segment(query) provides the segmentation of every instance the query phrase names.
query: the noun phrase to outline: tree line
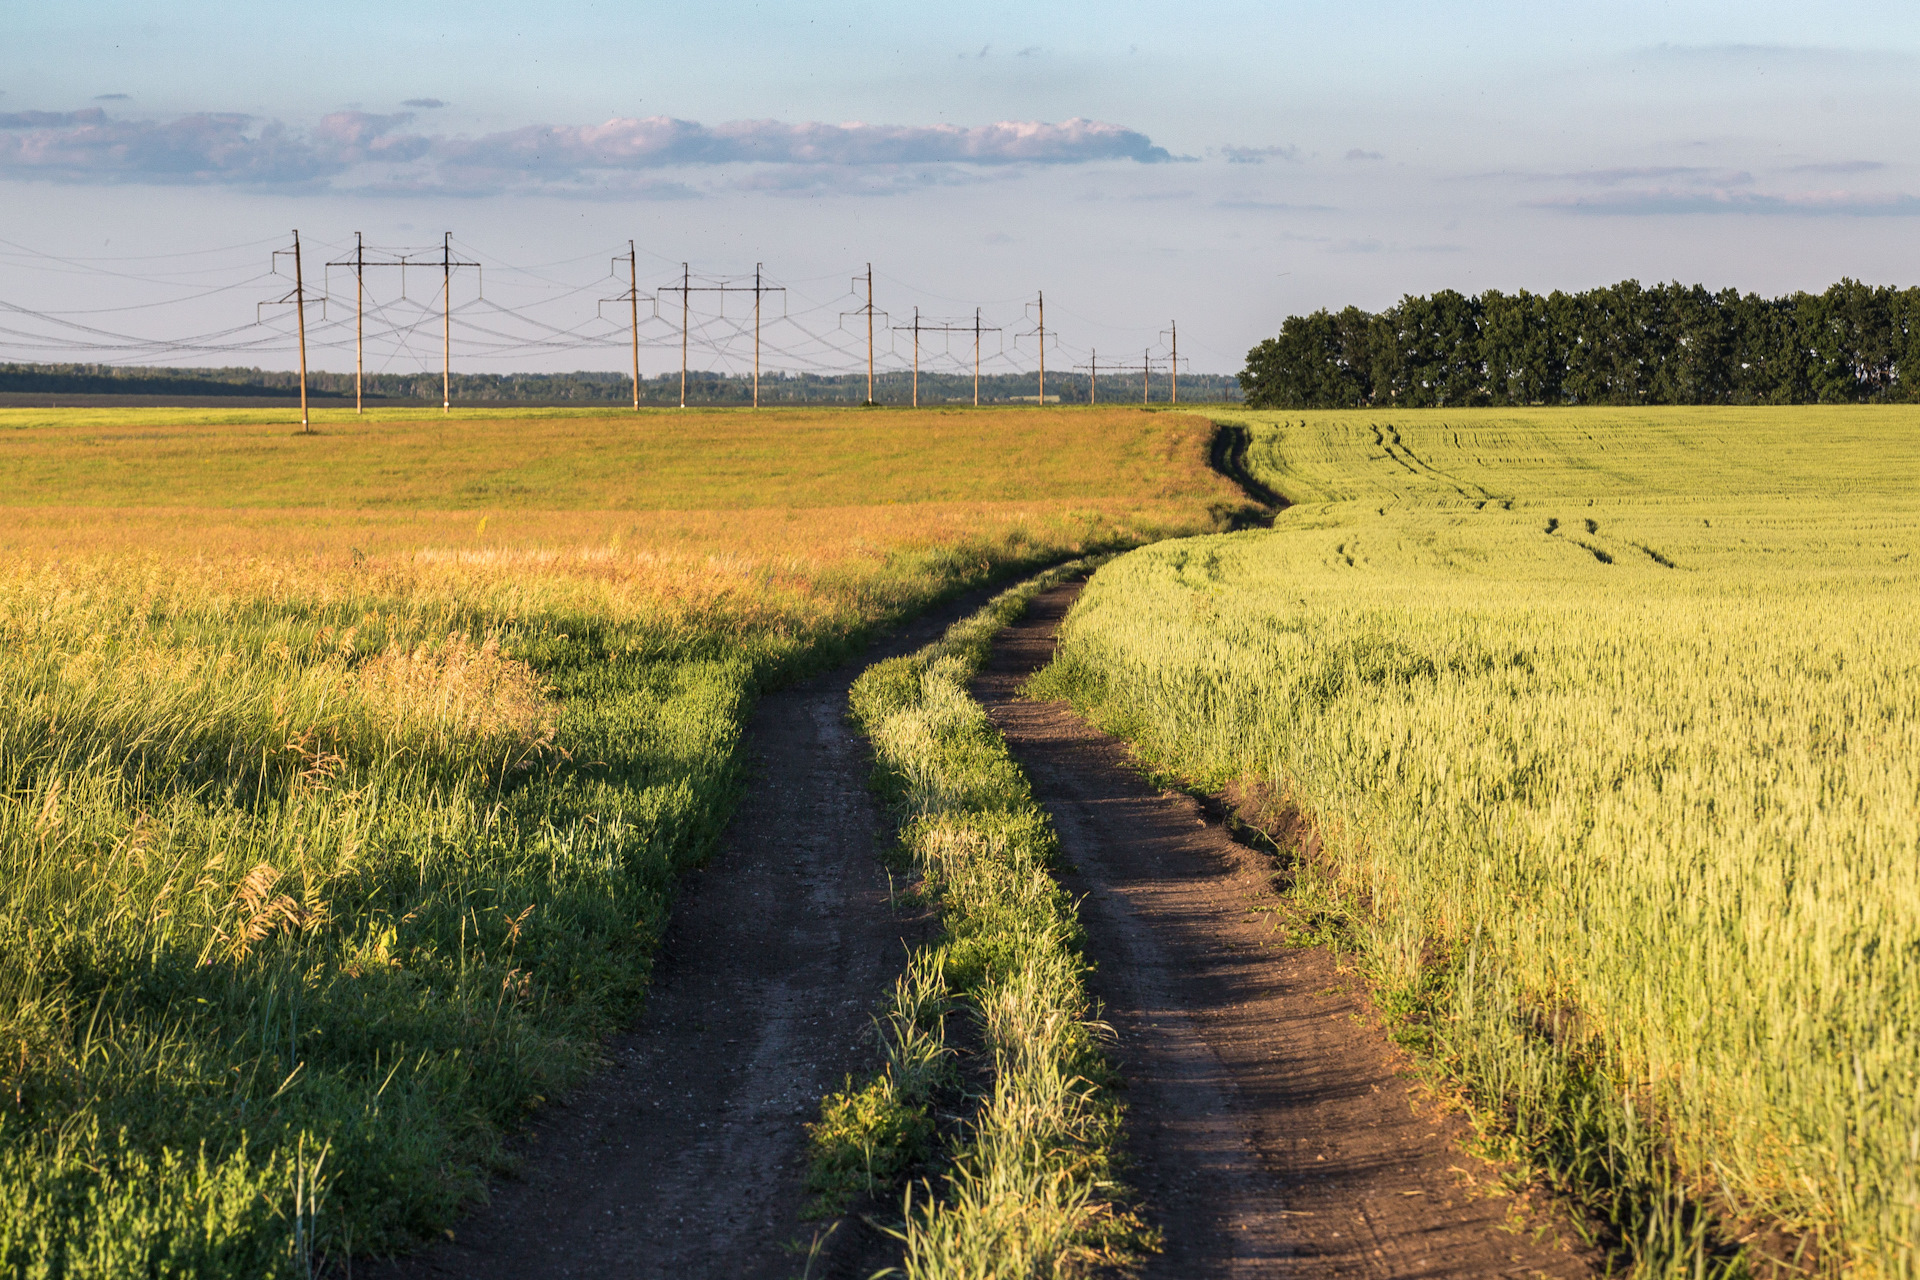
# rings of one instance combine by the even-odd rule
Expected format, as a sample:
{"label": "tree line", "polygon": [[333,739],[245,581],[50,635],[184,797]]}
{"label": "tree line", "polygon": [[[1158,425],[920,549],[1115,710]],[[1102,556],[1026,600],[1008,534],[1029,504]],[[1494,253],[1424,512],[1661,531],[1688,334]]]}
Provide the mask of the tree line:
{"label": "tree line", "polygon": [[[300,389],[295,372],[252,368],[179,368],[114,366],[98,364],[0,364],[0,393],[103,396],[296,398]],[[451,391],[455,403],[631,404],[634,384],[628,375],[603,370],[565,373],[452,374]],[[760,378],[762,404],[860,404],[867,396],[866,374],[767,373]],[[437,373],[369,373],[364,378],[369,402],[440,404],[442,377]],[[687,380],[687,402],[704,405],[735,405],[752,403],[752,380],[749,375],[690,370]],[[924,371],[918,377],[921,404],[972,403],[972,374]],[[982,403],[1031,402],[1038,389],[1034,373],[982,375],[980,387]],[[1219,401],[1239,398],[1238,380],[1230,374],[1181,374],[1180,401]],[[354,398],[352,373],[310,372],[309,395],[332,404]],[[912,374],[890,369],[879,374],[873,387],[877,402],[896,405],[911,402]],[[1091,392],[1084,374],[1050,374],[1047,381],[1048,402],[1085,403]],[[642,404],[678,405],[681,379],[678,371],[642,379]],[[1141,393],[1140,379],[1102,376],[1098,394],[1100,403],[1137,403]],[[1166,402],[1169,392],[1165,372],[1158,372],[1149,387],[1153,401]]]}
{"label": "tree line", "polygon": [[1897,289],[1844,279],[1821,293],[1798,292],[1775,298],[1673,283],[1645,287],[1634,280],[1581,292],[1463,294],[1450,290],[1408,297],[1378,314],[1355,307],[1287,317],[1278,335],[1253,347],[1239,382],[1250,407],[1329,408],[1378,406],[1651,405],[1854,403],[1920,400],[1920,288]]}

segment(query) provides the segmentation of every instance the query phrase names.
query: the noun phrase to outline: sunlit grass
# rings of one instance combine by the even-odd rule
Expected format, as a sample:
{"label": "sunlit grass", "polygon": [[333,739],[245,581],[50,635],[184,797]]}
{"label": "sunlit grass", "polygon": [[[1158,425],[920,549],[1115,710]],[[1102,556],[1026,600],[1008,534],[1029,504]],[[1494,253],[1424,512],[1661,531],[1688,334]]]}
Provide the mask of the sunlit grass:
{"label": "sunlit grass", "polygon": [[[405,413],[308,439],[243,415],[16,412],[0,438],[0,1032],[0,1267],[59,1276],[301,1273],[315,1255],[398,1248],[445,1224],[501,1158],[500,1136],[594,1063],[599,1039],[638,1002],[677,872],[706,856],[734,800],[742,719],[758,689],[845,655],[872,628],[953,590],[1079,552],[1210,527],[1234,495],[1204,469],[1205,422],[1132,413],[1062,428],[1082,452],[1076,467],[1036,466],[1027,435],[1050,432],[1053,413],[978,419],[964,443],[898,449],[888,431],[939,433],[913,414],[811,414],[804,433],[743,414],[654,415],[655,440],[620,444],[637,420],[594,415],[477,415],[452,427]],[[481,501],[469,490],[512,473],[529,491],[508,502]]]}

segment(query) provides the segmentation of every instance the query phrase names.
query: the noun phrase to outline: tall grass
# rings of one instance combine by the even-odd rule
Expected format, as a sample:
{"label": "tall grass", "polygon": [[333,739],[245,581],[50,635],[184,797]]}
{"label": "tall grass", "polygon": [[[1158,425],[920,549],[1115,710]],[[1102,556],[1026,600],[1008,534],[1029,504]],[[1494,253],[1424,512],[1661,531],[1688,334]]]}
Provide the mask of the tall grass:
{"label": "tall grass", "polygon": [[[242,442],[184,421],[158,432],[66,439],[60,418],[0,438],[0,466],[33,473],[32,505],[0,509],[0,839],[0,1270],[53,1277],[302,1274],[318,1259],[401,1248],[442,1227],[503,1161],[502,1135],[595,1063],[599,1040],[640,1001],[676,876],[712,848],[737,794],[740,727],[759,689],[846,656],[872,628],[948,593],[1083,550],[1211,524],[1209,487],[1172,497],[1123,485],[1093,505],[1005,474],[1005,503],[750,511],[764,440],[728,464],[726,422],[708,423],[721,512],[454,511],[483,451],[445,473],[437,497],[408,477],[405,501],[427,496],[426,510],[351,505],[354,472],[411,445],[367,431],[308,500],[342,505],[260,512],[213,458],[299,448],[278,433]],[[61,491],[62,454],[97,448],[115,492]],[[189,476],[176,494],[154,479],[169,465]],[[548,499],[598,500],[553,482]],[[567,423],[540,427],[559,450]]]}
{"label": "tall grass", "polygon": [[[932,1135],[924,1117],[936,1090],[969,1082],[976,1091],[938,1194],[909,1192],[904,1234],[906,1275],[931,1279],[1075,1275],[1125,1259],[1135,1223],[1116,1207],[1110,1163],[1120,1112],[1097,1082],[1104,1076],[1072,905],[1048,872],[1057,850],[1054,833],[997,731],[966,689],[996,635],[1039,591],[1086,566],[1075,564],[1051,571],[1010,590],[916,655],[877,664],[853,686],[853,711],[874,745],[881,785],[902,819],[901,842],[942,920],[942,940],[916,954],[896,993],[883,1038],[890,1061],[870,1084],[827,1099],[813,1137],[816,1186],[845,1191],[848,1171],[865,1173],[856,1189],[883,1191]],[[968,1081],[950,1063],[944,1021],[957,1005],[977,1019],[988,1066]],[[854,1159],[879,1147],[887,1156],[879,1167]]]}
{"label": "tall grass", "polygon": [[1906,411],[1738,411],[1249,415],[1261,478],[1296,500],[1271,531],[1166,543],[1127,555],[1097,575],[1066,625],[1063,652],[1041,686],[1073,697],[1154,761],[1208,787],[1253,786],[1313,818],[1318,838],[1296,852],[1295,897],[1359,948],[1389,1002],[1415,1020],[1409,1031],[1476,1101],[1491,1139],[1579,1200],[1641,1274],[1737,1273],[1783,1259],[1827,1272],[1909,1277],[1920,1271],[1920,653],[1910,619],[1920,590],[1920,419]]}

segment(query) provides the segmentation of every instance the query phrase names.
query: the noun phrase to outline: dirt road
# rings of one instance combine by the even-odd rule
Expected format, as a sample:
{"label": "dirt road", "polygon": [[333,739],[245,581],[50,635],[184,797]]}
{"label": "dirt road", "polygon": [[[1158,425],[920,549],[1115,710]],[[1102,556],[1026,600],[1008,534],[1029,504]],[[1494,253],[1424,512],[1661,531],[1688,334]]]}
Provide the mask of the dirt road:
{"label": "dirt road", "polygon": [[[811,1239],[815,1225],[801,1223],[805,1124],[817,1116],[819,1100],[845,1078],[875,1065],[870,1017],[929,923],[896,914],[876,845],[883,818],[867,789],[868,755],[846,720],[848,688],[867,663],[920,647],[985,599],[984,591],[934,610],[835,672],[768,696],[758,705],[746,733],[754,774],[721,850],[681,885],[640,1025],[609,1044],[610,1067],[541,1118],[522,1142],[523,1176],[497,1183],[490,1201],[456,1224],[455,1240],[373,1272],[396,1279],[539,1280],[556,1277],[788,1278],[807,1264],[784,1246]],[[857,1224],[841,1230],[821,1276],[853,1268],[875,1247]]]}
{"label": "dirt road", "polygon": [[1126,1083],[1128,1149],[1150,1221],[1165,1231],[1166,1251],[1147,1265],[1149,1277],[1473,1277],[1592,1274],[1590,1263],[1559,1246],[1502,1229],[1511,1201],[1473,1196],[1465,1170],[1485,1178],[1491,1171],[1461,1151],[1465,1123],[1442,1113],[1403,1078],[1404,1062],[1325,951],[1277,947],[1267,906],[1277,906],[1270,858],[1240,846],[1188,796],[1156,791],[1127,765],[1124,745],[1091,729],[1063,703],[1023,703],[1014,696],[1019,682],[1052,658],[1054,629],[1079,591],[1078,583],[1049,591],[996,643],[991,664],[974,685],[1057,825],[1097,969],[1091,985],[1117,1035],[1117,1064]]}

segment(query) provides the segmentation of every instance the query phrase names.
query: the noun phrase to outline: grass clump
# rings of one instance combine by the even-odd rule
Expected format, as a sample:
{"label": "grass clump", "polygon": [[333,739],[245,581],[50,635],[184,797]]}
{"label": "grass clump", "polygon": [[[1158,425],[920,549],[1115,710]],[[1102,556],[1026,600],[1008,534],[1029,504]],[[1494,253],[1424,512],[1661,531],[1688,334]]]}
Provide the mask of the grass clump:
{"label": "grass clump", "polygon": [[[983,1069],[960,1076],[971,1112],[953,1142],[939,1192],[907,1190],[904,1270],[909,1277],[1012,1277],[1084,1274],[1098,1264],[1122,1261],[1139,1238],[1139,1224],[1121,1209],[1112,1166],[1120,1109],[1100,1084],[1106,1073],[1084,979],[1079,926],[1070,902],[1049,871],[1058,849],[1049,821],[967,683],[984,662],[995,634],[1024,610],[1035,594],[1087,567],[1076,563],[1050,571],[1002,595],[916,655],[875,665],[853,686],[852,709],[876,750],[878,784],[901,816],[901,844],[940,914],[944,936],[937,948],[917,954],[910,976],[937,968],[953,1001],[977,1019]],[[890,1044],[908,1043],[898,1029],[909,1024],[934,1036],[929,1002],[903,999],[917,988],[904,980],[888,1015]],[[904,1075],[890,1062],[871,1085],[827,1099],[816,1135],[858,1098],[877,1088],[905,1101]]]}

